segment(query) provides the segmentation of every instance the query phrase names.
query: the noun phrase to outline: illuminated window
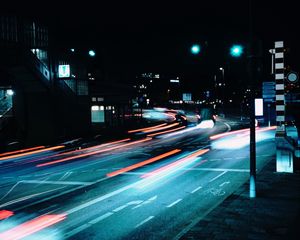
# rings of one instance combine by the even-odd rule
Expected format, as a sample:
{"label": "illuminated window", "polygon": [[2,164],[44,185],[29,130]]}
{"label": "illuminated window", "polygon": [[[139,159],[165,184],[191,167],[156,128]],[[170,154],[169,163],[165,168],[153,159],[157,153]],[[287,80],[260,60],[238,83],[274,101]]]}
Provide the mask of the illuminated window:
{"label": "illuminated window", "polygon": [[104,123],[105,120],[104,115],[104,106],[99,106],[95,105],[91,107],[91,119],[92,123]]}
{"label": "illuminated window", "polygon": [[70,77],[70,65],[59,65],[58,72],[59,79],[60,78]]}

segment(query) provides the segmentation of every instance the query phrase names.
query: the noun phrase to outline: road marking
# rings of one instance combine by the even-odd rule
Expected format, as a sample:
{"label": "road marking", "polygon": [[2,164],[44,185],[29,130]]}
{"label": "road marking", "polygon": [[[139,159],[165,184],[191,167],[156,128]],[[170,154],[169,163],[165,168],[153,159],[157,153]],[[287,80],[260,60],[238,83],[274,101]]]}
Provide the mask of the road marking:
{"label": "road marking", "polygon": [[25,183],[42,184],[51,184],[68,185],[83,185],[87,186],[92,184],[95,182],[86,182],[70,181],[46,181],[30,180],[23,180],[20,182]]}
{"label": "road marking", "polygon": [[223,183],[218,186],[221,187],[225,185],[230,183],[230,181],[225,181],[227,182],[223,182]]}
{"label": "road marking", "polygon": [[140,207],[146,204],[150,203],[155,200],[157,199],[157,195],[154,196],[145,201],[143,201],[138,205],[132,208],[133,209],[139,208]]}
{"label": "road marking", "polygon": [[117,212],[120,211],[128,206],[129,205],[125,204],[113,210],[113,212]]}
{"label": "road marking", "polygon": [[0,201],[6,197],[11,191],[12,193],[12,191],[20,182],[21,181],[18,182],[12,186],[10,190],[3,196],[0,198]]}
{"label": "road marking", "polygon": [[141,222],[134,227],[137,228],[149,221],[153,218],[155,217],[153,216],[151,216]]}
{"label": "road marking", "polygon": [[175,201],[167,206],[167,208],[169,208],[175,205],[181,201],[183,200],[181,199],[179,199]]}
{"label": "road marking", "polygon": [[230,157],[232,158],[223,158],[223,160],[232,160],[234,158]]}
{"label": "road marking", "polygon": [[54,189],[43,192],[30,195],[23,197],[13,200],[10,201],[6,203],[0,205],[0,208],[2,208],[6,206],[10,206],[9,205],[23,201],[36,196],[41,195],[45,193],[47,193],[61,189],[65,187],[65,186],[63,187]]}
{"label": "road marking", "polygon": [[237,159],[246,159],[248,157],[234,157]]}
{"label": "road marking", "polygon": [[225,171],[221,173],[209,181],[210,182],[212,182],[220,177],[226,173],[228,171]]}
{"label": "road marking", "polygon": [[83,209],[92,205],[100,202],[106,199],[116,195],[125,191],[131,188],[137,184],[135,183],[128,185],[119,189],[104,195],[95,199],[91,200],[76,207],[72,208],[67,211],[66,210],[66,214],[71,214]]}
{"label": "road marking", "polygon": [[91,224],[87,223],[85,224],[74,229],[75,230],[70,231],[63,236],[66,238],[67,238],[71,237],[80,232],[84,230],[90,226],[90,225]]}
{"label": "road marking", "polygon": [[211,159],[208,161],[219,161],[223,159],[220,158],[218,159]]}
{"label": "road marking", "polygon": [[196,188],[190,193],[195,193],[196,192],[202,188],[202,186],[200,186]]}
{"label": "road marking", "polygon": [[97,223],[105,219],[114,214],[115,213],[109,212],[106,213],[96,218],[95,219],[90,221],[89,223],[92,224],[92,225]]}
{"label": "road marking", "polygon": [[186,169],[181,169],[185,171],[188,170],[203,171],[218,171],[225,172],[223,171],[230,172],[248,172],[251,170],[247,169],[233,169],[217,168],[184,168]]}

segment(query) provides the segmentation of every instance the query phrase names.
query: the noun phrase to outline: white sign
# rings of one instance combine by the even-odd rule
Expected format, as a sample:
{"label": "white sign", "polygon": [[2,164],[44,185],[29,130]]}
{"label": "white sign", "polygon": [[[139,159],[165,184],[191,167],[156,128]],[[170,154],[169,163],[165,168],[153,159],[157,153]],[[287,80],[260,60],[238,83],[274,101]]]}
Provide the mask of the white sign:
{"label": "white sign", "polygon": [[257,99],[255,99],[255,116],[263,116],[263,99],[261,98]]}
{"label": "white sign", "polygon": [[66,78],[70,77],[70,65],[59,65],[58,72],[58,77],[61,78]]}

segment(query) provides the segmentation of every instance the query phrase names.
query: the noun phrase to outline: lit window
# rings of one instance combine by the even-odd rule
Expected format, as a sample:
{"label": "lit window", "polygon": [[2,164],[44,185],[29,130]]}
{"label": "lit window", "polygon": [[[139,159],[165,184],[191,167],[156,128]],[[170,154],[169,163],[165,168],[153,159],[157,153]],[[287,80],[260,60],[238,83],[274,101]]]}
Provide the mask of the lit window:
{"label": "lit window", "polygon": [[97,106],[95,105],[91,107],[91,110],[94,111],[99,111],[99,106]]}

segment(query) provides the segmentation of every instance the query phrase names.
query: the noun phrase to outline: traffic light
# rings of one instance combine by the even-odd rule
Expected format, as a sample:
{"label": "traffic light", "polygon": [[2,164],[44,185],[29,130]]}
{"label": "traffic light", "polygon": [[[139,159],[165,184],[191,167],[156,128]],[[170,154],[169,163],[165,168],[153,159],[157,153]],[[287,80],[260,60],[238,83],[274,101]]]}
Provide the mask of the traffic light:
{"label": "traffic light", "polygon": [[200,53],[201,49],[200,45],[196,44],[194,44],[190,47],[192,48],[190,49],[192,54],[196,55]]}
{"label": "traffic light", "polygon": [[240,45],[233,45],[230,50],[230,52],[231,56],[236,57],[240,57],[243,53],[243,47]]}

